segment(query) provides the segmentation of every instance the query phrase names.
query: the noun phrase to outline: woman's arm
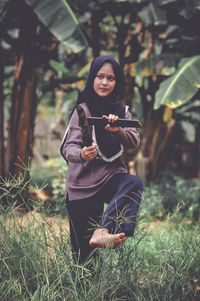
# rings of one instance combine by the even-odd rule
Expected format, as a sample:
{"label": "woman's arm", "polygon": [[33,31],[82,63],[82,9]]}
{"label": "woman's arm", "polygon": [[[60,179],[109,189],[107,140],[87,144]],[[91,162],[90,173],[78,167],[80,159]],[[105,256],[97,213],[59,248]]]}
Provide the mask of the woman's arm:
{"label": "woman's arm", "polygon": [[[127,148],[134,148],[138,146],[140,142],[140,136],[138,131],[134,128],[128,128],[114,127],[110,127],[108,124],[105,128],[109,131],[111,131],[119,140],[122,145]],[[125,118],[131,120],[132,118],[132,116],[130,112],[128,110],[125,115]],[[116,120],[117,120],[116,117],[117,116],[113,117],[113,121]]]}
{"label": "woman's arm", "polygon": [[62,153],[66,160],[74,163],[83,162],[82,158],[81,157],[81,151],[83,147],[83,136],[82,129],[79,125],[79,118],[76,110],[75,109],[70,119],[69,130],[68,128],[67,136],[62,148]]}
{"label": "woman's arm", "polygon": [[96,148],[97,145],[93,143],[92,145],[87,147],[83,147],[83,133],[82,129],[79,125],[79,117],[76,109],[74,111],[70,120],[69,129],[67,135],[67,137],[63,145],[62,149],[62,153],[65,158],[68,162],[74,163],[78,163],[92,160],[96,157],[97,153]]}

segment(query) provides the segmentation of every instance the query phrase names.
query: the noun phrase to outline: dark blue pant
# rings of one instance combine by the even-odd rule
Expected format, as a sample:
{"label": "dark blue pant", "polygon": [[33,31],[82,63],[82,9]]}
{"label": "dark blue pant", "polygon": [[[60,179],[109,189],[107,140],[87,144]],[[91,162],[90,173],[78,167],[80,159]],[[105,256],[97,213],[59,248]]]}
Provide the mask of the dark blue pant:
{"label": "dark blue pant", "polygon": [[[143,186],[141,180],[136,176],[122,173],[124,174],[114,174],[112,177],[96,195],[86,199],[69,201],[67,198],[67,207],[70,225],[70,237],[75,257],[80,262],[84,261],[94,249],[89,245],[89,241],[95,228],[95,224],[99,224],[103,228],[107,228],[110,233],[117,233],[124,232],[128,236],[133,236],[136,221],[136,217],[138,210],[140,204]],[[108,206],[103,214],[105,201],[108,205]]]}

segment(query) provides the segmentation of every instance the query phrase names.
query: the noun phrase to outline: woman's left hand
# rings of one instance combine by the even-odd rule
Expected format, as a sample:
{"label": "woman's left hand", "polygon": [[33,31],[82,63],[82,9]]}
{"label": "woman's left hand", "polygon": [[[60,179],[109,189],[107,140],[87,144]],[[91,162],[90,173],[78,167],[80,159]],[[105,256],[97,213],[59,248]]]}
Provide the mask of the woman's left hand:
{"label": "woman's left hand", "polygon": [[119,131],[119,127],[111,127],[109,123],[111,123],[117,120],[118,120],[119,117],[117,115],[109,114],[109,116],[103,115],[102,117],[108,120],[108,123],[105,127],[106,130],[111,132],[115,133]]}

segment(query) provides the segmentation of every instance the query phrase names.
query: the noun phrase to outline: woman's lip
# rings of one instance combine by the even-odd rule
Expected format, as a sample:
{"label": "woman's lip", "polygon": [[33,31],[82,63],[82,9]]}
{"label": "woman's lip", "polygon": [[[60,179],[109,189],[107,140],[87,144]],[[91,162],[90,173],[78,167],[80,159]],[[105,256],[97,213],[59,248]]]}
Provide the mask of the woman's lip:
{"label": "woman's lip", "polygon": [[103,92],[105,92],[109,89],[102,88],[99,89]]}

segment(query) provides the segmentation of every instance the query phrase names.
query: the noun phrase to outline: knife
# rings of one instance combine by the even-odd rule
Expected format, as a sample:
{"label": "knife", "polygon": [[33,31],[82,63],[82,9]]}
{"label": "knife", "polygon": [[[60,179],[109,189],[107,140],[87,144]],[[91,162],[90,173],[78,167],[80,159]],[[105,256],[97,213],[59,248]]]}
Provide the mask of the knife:
{"label": "knife", "polygon": [[78,113],[79,119],[79,125],[82,129],[83,135],[83,142],[86,147],[89,146],[91,146],[93,142],[90,132],[90,128],[89,125],[84,109],[79,105],[77,105],[76,108]]}
{"label": "knife", "polygon": [[111,122],[109,123],[107,119],[106,118],[98,117],[87,117],[88,123],[90,125],[102,125],[106,126],[106,124],[110,124],[110,126],[113,127],[127,127],[142,128],[142,125],[139,120],[134,120],[124,119],[120,118],[113,122]]}

